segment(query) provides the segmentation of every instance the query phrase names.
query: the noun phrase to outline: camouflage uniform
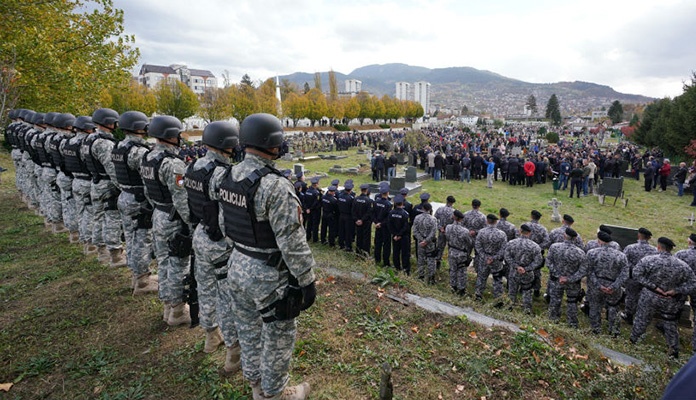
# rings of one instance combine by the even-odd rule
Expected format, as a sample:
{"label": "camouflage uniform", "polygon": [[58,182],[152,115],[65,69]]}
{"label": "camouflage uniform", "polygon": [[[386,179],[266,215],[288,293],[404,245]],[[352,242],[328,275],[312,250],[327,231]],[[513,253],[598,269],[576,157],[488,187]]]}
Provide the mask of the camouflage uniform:
{"label": "camouflage uniform", "polygon": [[[601,245],[587,253],[588,275],[587,279],[589,311],[590,321],[593,332],[597,333],[601,332],[601,310],[606,307],[610,334],[617,336],[620,328],[617,319],[618,307],[622,297],[622,286],[628,277],[629,265],[626,256],[621,252],[608,245]],[[608,294],[603,292],[601,288],[611,289],[612,293]]]}
{"label": "camouflage uniform", "polygon": [[[647,256],[640,260],[633,270],[633,276],[644,288],[641,292],[637,312],[635,316],[630,338],[631,342],[635,343],[645,332],[654,315],[658,312],[663,322],[664,333],[671,355],[677,355],[679,350],[679,334],[677,326],[678,317],[687,295],[696,289],[696,277],[690,267],[685,263],[672,255],[667,251],[660,251],[655,255]],[[675,296],[662,296],[655,291],[659,288],[665,291],[674,290]]]}
{"label": "camouflage uniform", "polygon": [[[565,241],[565,233],[566,229],[571,226],[564,224],[559,227],[552,230],[548,235],[549,239],[549,245],[556,243],[560,243]],[[578,233],[578,237],[572,238],[571,243],[574,244],[581,249],[585,251],[585,245],[580,235]]]}
{"label": "camouflage uniform", "polygon": [[[26,180],[25,182],[26,192],[32,206],[36,207],[40,207],[40,193],[38,185],[36,172],[37,165],[35,164],[30,151],[24,151],[22,155],[22,162]],[[19,137],[23,139],[27,145],[27,147],[31,147],[30,143],[32,135],[36,134],[38,131],[32,128],[25,128],[26,130],[24,134],[20,133]],[[42,167],[38,166],[39,170]]]}
{"label": "camouflage uniform", "polygon": [[[172,204],[158,203],[152,200],[146,187],[145,193],[151,203],[155,208],[152,218],[152,238],[154,251],[158,264],[159,290],[159,298],[166,304],[171,304],[175,305],[183,302],[184,278],[189,273],[190,257],[180,257],[170,254],[169,245],[177,233],[182,231],[183,225],[189,223],[189,212],[187,200],[187,193],[183,186],[183,177],[186,166],[184,162],[178,155],[179,149],[172,145],[158,143],[143,159],[151,160],[155,158],[161,153],[165,152],[174,156],[164,158],[158,172],[160,184],[168,189],[172,198]],[[145,176],[142,166],[140,175]]]}
{"label": "camouflage uniform", "polygon": [[631,318],[635,315],[642,287],[638,281],[633,276],[633,270],[640,260],[649,255],[654,255],[658,253],[657,248],[649,244],[647,240],[640,240],[636,243],[628,245],[623,251],[627,258],[629,265],[629,275],[624,285],[626,291],[625,304],[625,311]]}
{"label": "camouflage uniform", "polygon": [[[574,327],[578,327],[577,306],[581,289],[581,280],[586,275],[587,269],[587,264],[586,253],[569,241],[562,242],[551,245],[546,261],[550,272],[549,281],[550,279],[549,289],[550,293],[549,316],[553,322],[558,322],[560,318],[560,309],[564,291],[566,295],[567,311],[567,319],[570,326]],[[566,277],[568,281],[564,284],[560,284],[559,277]]]}
{"label": "camouflage uniform", "polygon": [[[91,200],[91,176],[87,174],[73,174],[74,178],[72,184],[73,196],[75,200],[75,211],[78,225],[79,239],[81,243],[92,243],[93,215],[93,210]],[[76,135],[68,140],[68,144],[81,144],[87,136],[86,132],[78,131]],[[63,148],[66,146],[63,143]]]}
{"label": "camouflage uniform", "polygon": [[476,254],[475,261],[477,276],[475,292],[477,298],[482,297],[489,275],[493,275],[493,295],[496,299],[501,296],[503,292],[502,278],[507,274],[503,262],[505,247],[507,243],[507,237],[504,232],[496,228],[496,225],[489,225],[477,232],[475,243]]}
{"label": "camouflage uniform", "polygon": [[[435,217],[426,212],[423,212],[415,217],[413,225],[413,234],[417,250],[418,278],[427,278],[428,282],[433,282],[436,268],[437,248],[436,236],[438,229],[438,223]],[[426,241],[426,247],[421,246],[422,241]]]}
{"label": "camouflage uniform", "polygon": [[60,190],[57,185],[56,181],[57,173],[56,169],[51,163],[48,153],[48,143],[51,139],[54,132],[51,127],[33,136],[31,144],[35,151],[45,153],[41,160],[42,164],[37,166],[35,170],[39,192],[39,203],[41,212],[49,222],[57,223],[62,221],[60,197]]}
{"label": "camouflage uniform", "polygon": [[[83,146],[81,153],[83,160],[91,156],[103,166],[109,178],[101,177],[96,183],[93,179],[90,194],[92,203],[93,217],[92,243],[99,246],[106,245],[108,250],[122,249],[121,236],[122,223],[118,207],[118,197],[119,191],[116,182],[115,168],[111,158],[111,154],[115,141],[97,137],[91,147]],[[113,134],[97,129],[94,133],[90,134],[86,140],[90,140],[89,136],[101,134],[113,138]]]}
{"label": "camouflage uniform", "polygon": [[[534,272],[542,262],[543,259],[540,246],[527,237],[522,236],[508,242],[505,248],[504,255],[505,262],[509,268],[509,277],[508,294],[513,303],[517,303],[517,295],[521,290],[524,311],[532,312],[532,289],[534,278]],[[525,274],[520,274],[517,270],[518,265],[525,269]]]}
{"label": "camouflage uniform", "polygon": [[[58,170],[56,180],[57,185],[60,189],[62,217],[65,227],[71,232],[77,232],[79,225],[78,218],[76,212],[76,200],[75,200],[72,188],[73,178],[70,173],[66,174],[67,171],[64,171],[64,166],[58,166]],[[56,151],[61,154],[63,146],[75,135],[58,132],[52,141],[57,140],[48,146],[55,146],[58,142]],[[58,143],[59,137],[62,138]],[[55,159],[54,162],[58,163]]]}
{"label": "camouflage uniform", "polygon": [[454,222],[446,226],[445,231],[445,236],[449,247],[448,252],[448,257],[450,284],[453,290],[462,291],[466,290],[467,280],[467,268],[471,262],[470,255],[474,244],[468,229],[464,227],[461,222]]}
{"label": "camouflage uniform", "polygon": [[462,223],[468,230],[477,232],[482,229],[486,226],[486,215],[481,212],[482,211],[472,209],[464,213],[464,217]]}
{"label": "camouflage uniform", "polygon": [[[300,287],[308,286],[316,279],[313,270],[315,265],[301,221],[301,206],[290,181],[281,176],[271,173],[261,178],[254,200],[254,209],[257,221],[269,221],[279,249],[266,249],[252,248],[236,243],[228,264],[228,279],[233,305],[232,310],[242,351],[242,365],[244,377],[252,382],[261,381],[261,387],[266,396],[271,396],[281,392],[289,380],[288,373],[296,335],[296,319],[272,321],[264,324],[262,318],[273,314],[273,302],[283,298],[287,290],[290,273],[296,278]],[[246,154],[244,161],[232,168],[229,177],[234,181],[240,181],[246,178],[255,170],[274,165],[272,161],[252,154]],[[288,268],[282,268],[278,265],[267,266],[268,257],[263,258],[247,255],[263,253],[270,255],[282,252],[282,263]]]}
{"label": "camouflage uniform", "polygon": [[[151,228],[145,226],[150,224],[139,224],[138,220],[145,217],[144,213],[150,213],[151,207],[144,195],[144,186],[137,186],[129,187],[121,185],[122,191],[118,198],[117,206],[121,216],[126,244],[126,253],[127,265],[136,278],[150,272],[149,266],[151,261],[152,239]],[[134,171],[139,171],[143,157],[149,152],[149,148],[145,147],[146,142],[143,138],[133,135],[127,135],[124,140],[117,144],[117,148],[126,147],[132,142],[139,143],[131,148],[127,155],[127,167]]]}
{"label": "camouflage uniform", "polygon": [[[538,220],[532,220],[527,223],[532,230],[531,234],[530,239],[539,245],[542,251],[542,257],[545,250],[547,250],[551,244],[549,236],[548,231]],[[533,288],[536,296],[541,287],[541,269],[544,265],[546,260],[544,259],[541,264],[534,272],[534,277]]]}
{"label": "camouflage uniform", "polygon": [[454,210],[451,205],[446,205],[437,209],[434,215],[438,222],[438,233],[437,244],[438,254],[437,258],[438,262],[442,259],[446,243],[445,230],[446,226],[453,223],[453,216]]}
{"label": "camouflage uniform", "polygon": [[518,232],[514,224],[511,223],[504,218],[500,218],[497,224],[497,228],[505,233],[507,237],[508,242],[518,237]]}
{"label": "camouflage uniform", "polygon": [[[686,263],[696,274],[696,246],[690,245],[688,249],[678,251],[675,255],[675,257]],[[696,352],[696,289],[690,293],[690,304],[692,308],[692,316],[694,319],[692,338],[692,349]]]}
{"label": "camouflage uniform", "polygon": [[[588,252],[593,249],[600,247],[600,245],[597,239],[593,239],[588,241],[585,246],[585,252]],[[616,241],[612,241],[607,245],[617,250],[621,251],[621,247]]]}

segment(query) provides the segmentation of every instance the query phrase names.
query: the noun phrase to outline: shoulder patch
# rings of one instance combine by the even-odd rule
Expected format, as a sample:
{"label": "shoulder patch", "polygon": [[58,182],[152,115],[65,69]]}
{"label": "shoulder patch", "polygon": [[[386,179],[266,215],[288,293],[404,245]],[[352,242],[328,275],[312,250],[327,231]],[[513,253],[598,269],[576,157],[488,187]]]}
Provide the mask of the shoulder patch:
{"label": "shoulder patch", "polygon": [[182,188],[184,184],[184,178],[183,174],[174,174],[175,176],[175,182],[176,186]]}

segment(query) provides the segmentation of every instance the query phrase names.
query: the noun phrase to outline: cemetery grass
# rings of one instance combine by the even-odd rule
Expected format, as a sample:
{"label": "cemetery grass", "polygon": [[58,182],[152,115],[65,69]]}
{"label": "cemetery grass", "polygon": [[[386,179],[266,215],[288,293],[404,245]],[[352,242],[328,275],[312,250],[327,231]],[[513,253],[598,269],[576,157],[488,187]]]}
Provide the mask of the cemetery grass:
{"label": "cemetery grass", "polygon": [[[657,398],[673,373],[687,360],[667,361],[664,340],[651,330],[645,344],[634,347],[628,345],[625,325],[619,342],[589,336],[587,320],[582,315],[580,332],[547,322],[543,301],[535,301],[535,317],[528,317],[517,311],[499,311],[490,306],[489,294],[482,305],[450,295],[444,268],[438,271],[438,284],[431,287],[404,275],[391,276],[385,291],[405,291],[430,296],[521,324],[526,331],[517,335],[501,329],[485,329],[462,318],[441,317],[388,299],[378,287],[368,282],[378,272],[373,263],[320,245],[312,247],[318,264],[318,303],[299,318],[297,343],[291,372],[293,383],[307,379],[313,386],[312,399],[377,398],[380,366],[385,360],[393,365],[394,392],[397,399],[464,398]],[[200,329],[171,328],[161,321],[162,306],[155,296],[132,297],[128,270],[107,268],[68,243],[66,234],[54,235],[44,231],[42,219],[28,210],[17,196],[12,167],[0,184],[0,384],[14,383],[7,393],[0,391],[0,399],[230,399],[251,398],[250,390],[239,374],[227,380],[217,375],[224,358],[224,350],[209,355],[202,353],[204,335]],[[466,187],[454,182],[425,182],[425,187],[437,201],[452,193],[463,206],[475,196],[482,200],[485,212],[494,211],[497,202],[510,208],[517,226],[532,207],[540,209],[547,219],[551,211],[537,205],[550,199],[541,189],[510,188],[500,184],[488,191],[483,180]],[[632,200],[627,209],[591,206],[597,202],[592,198],[580,198],[572,211],[566,211],[566,200],[561,211],[574,214],[580,232],[587,237],[604,218],[635,208],[629,223],[649,215],[648,208],[664,211],[674,193],[647,193],[642,210]],[[612,365],[590,346],[596,341],[644,360],[652,366],[652,372]],[[654,217],[652,232],[679,239],[685,236],[679,229],[682,219],[673,223]],[[334,276],[327,268],[365,273],[367,280],[351,280]],[[690,331],[682,331],[682,353],[688,353]],[[0,165],[11,166],[7,152],[1,152]],[[304,166],[321,170],[323,161],[315,161]],[[584,217],[595,227],[582,229]],[[353,179],[358,183],[369,180],[367,176]],[[469,282],[469,293],[473,292],[473,274]],[[336,162],[328,161],[325,171]]]}

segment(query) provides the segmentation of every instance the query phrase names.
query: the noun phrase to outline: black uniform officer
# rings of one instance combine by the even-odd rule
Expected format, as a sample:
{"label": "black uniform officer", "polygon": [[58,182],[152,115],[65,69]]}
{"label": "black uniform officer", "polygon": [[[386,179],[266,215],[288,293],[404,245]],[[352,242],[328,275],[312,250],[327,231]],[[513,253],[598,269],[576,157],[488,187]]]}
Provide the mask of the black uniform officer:
{"label": "black uniform officer", "polygon": [[306,237],[307,241],[311,240],[316,243],[319,239],[319,227],[321,219],[321,203],[322,193],[318,186],[319,181],[319,177],[314,177],[310,179],[311,186],[309,186],[304,194],[305,206],[306,232]]}
{"label": "black uniform officer", "polygon": [[374,201],[369,197],[369,184],[363,184],[360,186],[361,194],[354,199],[352,206],[352,218],[356,234],[356,251],[366,256],[370,255],[371,239],[372,215],[372,210]]}
{"label": "black uniform officer", "polygon": [[352,181],[346,181],[344,185],[344,190],[337,196],[338,202],[339,217],[338,224],[338,245],[346,251],[352,251],[352,244],[354,236],[354,225],[352,219],[352,204],[354,197],[352,190],[354,188]]}
{"label": "black uniform officer", "polygon": [[[322,212],[321,235],[321,244],[329,244],[330,247],[334,247],[338,230],[338,220],[339,216],[338,205],[337,206],[338,201],[335,195],[337,188],[333,184],[327,188],[327,193],[322,196]],[[328,235],[328,243],[327,241],[327,233]]]}
{"label": "black uniform officer", "polygon": [[375,225],[375,246],[374,255],[376,263],[379,264],[381,261],[385,267],[390,265],[389,261],[391,248],[391,239],[389,235],[388,224],[388,217],[391,210],[392,206],[389,196],[389,187],[385,185],[386,186],[380,186],[380,195],[375,201],[373,208],[373,221]]}
{"label": "black uniform officer", "polygon": [[390,236],[392,240],[394,265],[397,270],[403,270],[410,276],[410,233],[409,214],[404,208],[404,200],[403,196],[399,194],[394,199],[394,209],[390,211],[387,224]]}

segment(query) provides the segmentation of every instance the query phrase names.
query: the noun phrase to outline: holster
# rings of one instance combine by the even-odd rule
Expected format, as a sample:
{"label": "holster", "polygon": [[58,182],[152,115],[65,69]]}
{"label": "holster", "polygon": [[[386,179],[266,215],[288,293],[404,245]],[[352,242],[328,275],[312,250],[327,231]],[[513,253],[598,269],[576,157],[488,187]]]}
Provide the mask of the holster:
{"label": "holster", "polygon": [[118,200],[118,195],[114,196],[112,196],[106,199],[105,200],[105,210],[108,211],[118,210],[118,204],[117,206]]}
{"label": "holster", "polygon": [[184,227],[178,232],[175,235],[168,243],[169,251],[169,255],[176,257],[183,258],[191,255],[192,247],[192,236],[188,228],[188,225],[182,222]]}
{"label": "holster", "polygon": [[206,203],[203,207],[203,218],[204,230],[207,234],[210,240],[216,242],[222,239],[224,236],[220,228],[218,217],[219,207],[217,202],[211,202]]}
{"label": "holster", "polygon": [[153,216],[153,208],[141,208],[140,213],[136,215],[135,220],[136,218],[137,224],[137,229],[151,229],[153,226],[152,216]]}

